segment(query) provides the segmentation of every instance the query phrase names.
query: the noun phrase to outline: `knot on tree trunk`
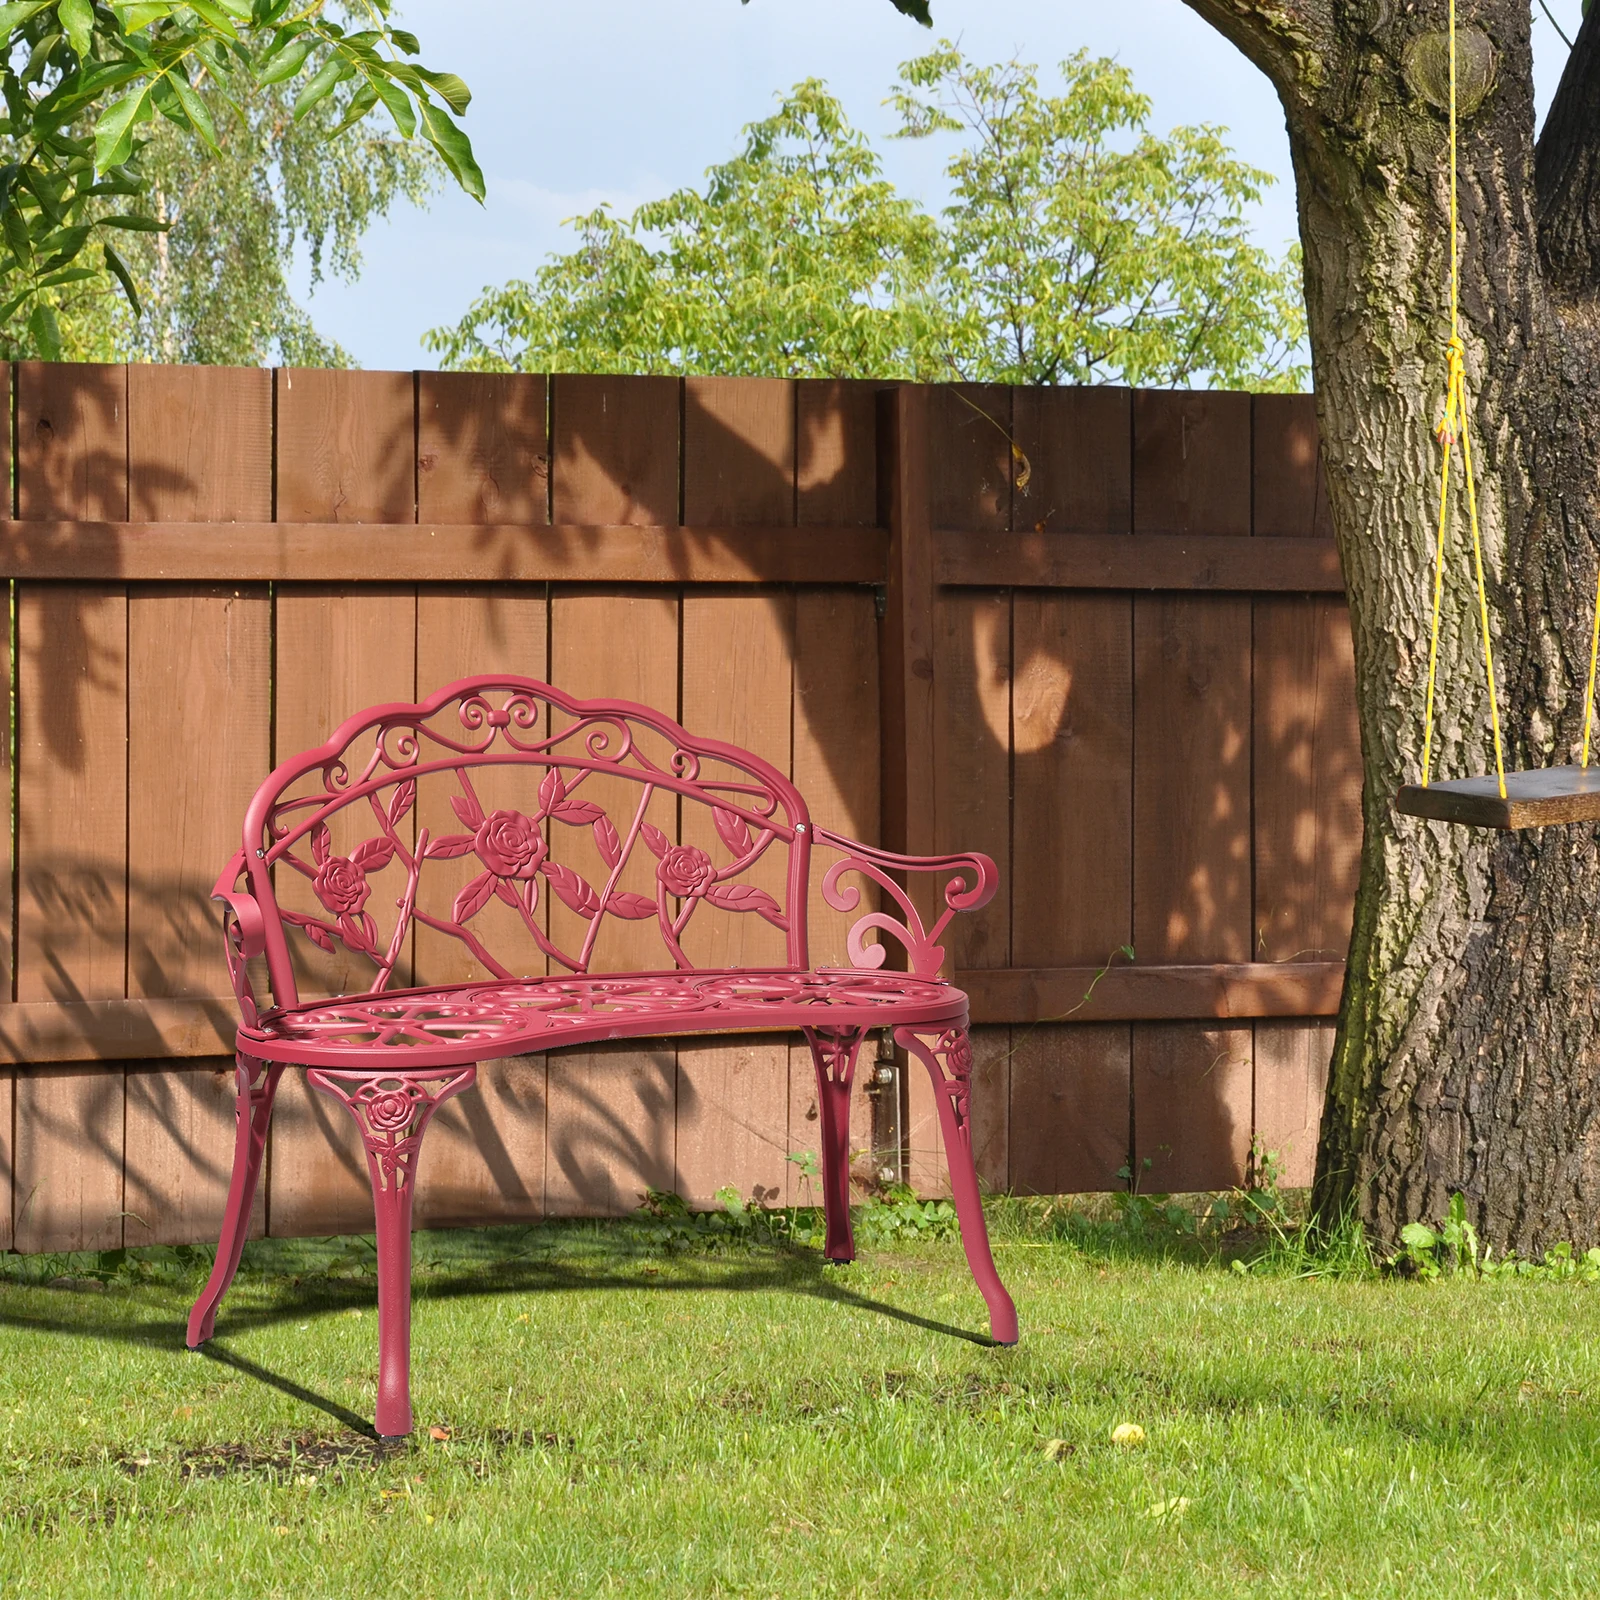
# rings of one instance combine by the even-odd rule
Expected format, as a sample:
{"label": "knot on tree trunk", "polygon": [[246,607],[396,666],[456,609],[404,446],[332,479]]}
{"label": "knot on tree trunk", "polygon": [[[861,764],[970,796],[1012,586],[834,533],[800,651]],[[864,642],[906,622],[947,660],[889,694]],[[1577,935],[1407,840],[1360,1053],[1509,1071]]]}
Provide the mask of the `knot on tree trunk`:
{"label": "knot on tree trunk", "polygon": [[[1404,78],[1412,93],[1442,112],[1448,112],[1450,101],[1450,40],[1447,31],[1434,31],[1416,35],[1405,48],[1402,67]],[[1488,36],[1477,28],[1467,27],[1456,30],[1458,116],[1469,117],[1479,109],[1495,84],[1497,54]]]}

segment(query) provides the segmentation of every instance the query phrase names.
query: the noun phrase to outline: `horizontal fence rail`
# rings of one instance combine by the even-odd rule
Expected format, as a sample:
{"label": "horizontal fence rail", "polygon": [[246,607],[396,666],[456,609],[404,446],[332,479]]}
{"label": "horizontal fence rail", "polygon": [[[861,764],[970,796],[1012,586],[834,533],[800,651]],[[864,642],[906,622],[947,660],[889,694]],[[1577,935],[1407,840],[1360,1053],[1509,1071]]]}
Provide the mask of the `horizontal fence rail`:
{"label": "horizontal fence rail", "polygon": [[[365,704],[416,697],[469,671],[545,676],[572,694],[644,700],[702,733],[749,747],[794,778],[822,826],[913,853],[980,847],[1001,863],[1001,895],[952,934],[948,967],[972,996],[979,1168],[992,1186],[1044,1193],[1117,1187],[1129,1166],[1147,1189],[1218,1187],[1244,1179],[1255,1149],[1276,1151],[1287,1182],[1308,1180],[1353,902],[1360,786],[1349,634],[1308,397],[735,380],[24,365],[0,371],[15,445],[0,550],[14,621],[4,689],[14,720],[13,810],[0,851],[0,1245],[51,1250],[204,1239],[216,1231],[231,1155],[233,1013],[209,889],[263,773]],[[792,1154],[816,1147],[810,1053],[784,1037],[589,1048],[493,1064],[435,1123],[417,1201],[424,1225],[627,1211],[652,1187],[705,1203],[726,1183],[767,1202],[814,1199]],[[301,1084],[285,1082],[256,1227],[284,1235],[370,1227],[370,1199],[355,1139]],[[857,1095],[851,1131],[864,1181],[898,1170],[925,1193],[945,1185],[928,1086],[898,1071]],[[814,959],[843,962],[845,921],[813,894]],[[473,977],[420,939],[409,957],[416,982]],[[755,960],[736,939],[707,960]]]}

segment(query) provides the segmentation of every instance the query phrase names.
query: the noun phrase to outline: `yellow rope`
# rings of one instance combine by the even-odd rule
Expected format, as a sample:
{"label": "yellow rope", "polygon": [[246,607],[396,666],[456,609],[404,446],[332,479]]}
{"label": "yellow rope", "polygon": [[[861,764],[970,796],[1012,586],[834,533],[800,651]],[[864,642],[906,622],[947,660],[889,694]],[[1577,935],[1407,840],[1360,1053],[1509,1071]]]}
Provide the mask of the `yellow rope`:
{"label": "yellow rope", "polygon": [[1596,593],[1591,642],[1591,657],[1587,683],[1581,765],[1588,768],[1593,716],[1597,661],[1600,661],[1600,579],[1597,579]]}
{"label": "yellow rope", "polygon": [[[1471,452],[1463,343],[1459,331],[1459,217],[1457,163],[1457,69],[1455,0],[1449,2],[1450,95],[1449,116],[1450,183],[1450,337],[1446,348],[1448,377],[1445,412],[1436,432],[1443,448],[1439,524],[1436,545],[1434,596],[1426,701],[1422,785],[1427,786],[1431,773],[1431,751],[1445,538],[1449,520],[1449,472],[1452,447],[1459,437],[1462,451],[1462,471],[1466,488],[1499,794],[1506,797],[1506,787],[1480,529]],[[1600,627],[1600,597],[1597,593],[1597,631]]]}

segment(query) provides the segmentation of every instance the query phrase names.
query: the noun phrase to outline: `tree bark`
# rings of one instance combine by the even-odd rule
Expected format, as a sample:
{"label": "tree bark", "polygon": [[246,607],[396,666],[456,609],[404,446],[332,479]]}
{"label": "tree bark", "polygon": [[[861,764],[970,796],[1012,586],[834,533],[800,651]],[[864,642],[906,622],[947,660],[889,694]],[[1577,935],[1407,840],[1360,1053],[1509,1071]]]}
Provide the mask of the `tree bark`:
{"label": "tree bark", "polygon": [[[1438,1218],[1458,1192],[1486,1241],[1532,1255],[1561,1240],[1600,1243],[1600,840],[1592,825],[1496,836],[1395,815],[1393,793],[1420,770],[1439,459],[1433,431],[1442,411],[1449,313],[1447,0],[1187,0],[1269,74],[1284,104],[1294,164],[1320,427],[1354,630],[1365,774],[1365,841],[1353,939],[1319,1150],[1315,1203],[1324,1222],[1353,1207],[1381,1245],[1413,1218]],[[1581,736],[1600,529],[1600,343],[1596,300],[1600,196],[1600,6],[1585,21],[1539,150],[1535,147],[1529,0],[1457,0],[1461,72],[1461,321],[1508,768],[1576,761]],[[1463,512],[1453,524],[1440,652],[1435,775],[1493,771],[1489,716]]]}

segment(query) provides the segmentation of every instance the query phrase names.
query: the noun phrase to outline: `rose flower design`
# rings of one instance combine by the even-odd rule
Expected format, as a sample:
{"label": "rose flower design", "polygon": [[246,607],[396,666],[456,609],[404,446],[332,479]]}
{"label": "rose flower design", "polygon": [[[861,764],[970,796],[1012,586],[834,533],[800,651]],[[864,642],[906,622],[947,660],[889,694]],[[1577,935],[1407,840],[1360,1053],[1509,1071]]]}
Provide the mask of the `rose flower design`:
{"label": "rose flower design", "polygon": [[658,878],[668,892],[682,899],[703,895],[715,880],[715,868],[710,856],[703,850],[695,846],[681,845],[668,848],[662,856],[657,871]]}
{"label": "rose flower design", "polygon": [[973,1054],[969,1037],[962,1033],[952,1038],[947,1048],[947,1064],[951,1073],[961,1079],[970,1078],[973,1062]]}
{"label": "rose flower design", "polygon": [[413,1119],[413,1106],[410,1097],[403,1091],[391,1090],[377,1094],[366,1105],[366,1116],[370,1127],[377,1132],[397,1132],[407,1127]]}
{"label": "rose flower design", "polygon": [[487,869],[498,877],[527,880],[536,875],[547,856],[547,846],[537,824],[521,813],[502,809],[489,814],[476,831],[473,843],[474,851]]}
{"label": "rose flower design", "polygon": [[313,888],[324,907],[336,917],[353,916],[361,911],[371,892],[363,869],[347,857],[332,856],[323,862],[315,875]]}

